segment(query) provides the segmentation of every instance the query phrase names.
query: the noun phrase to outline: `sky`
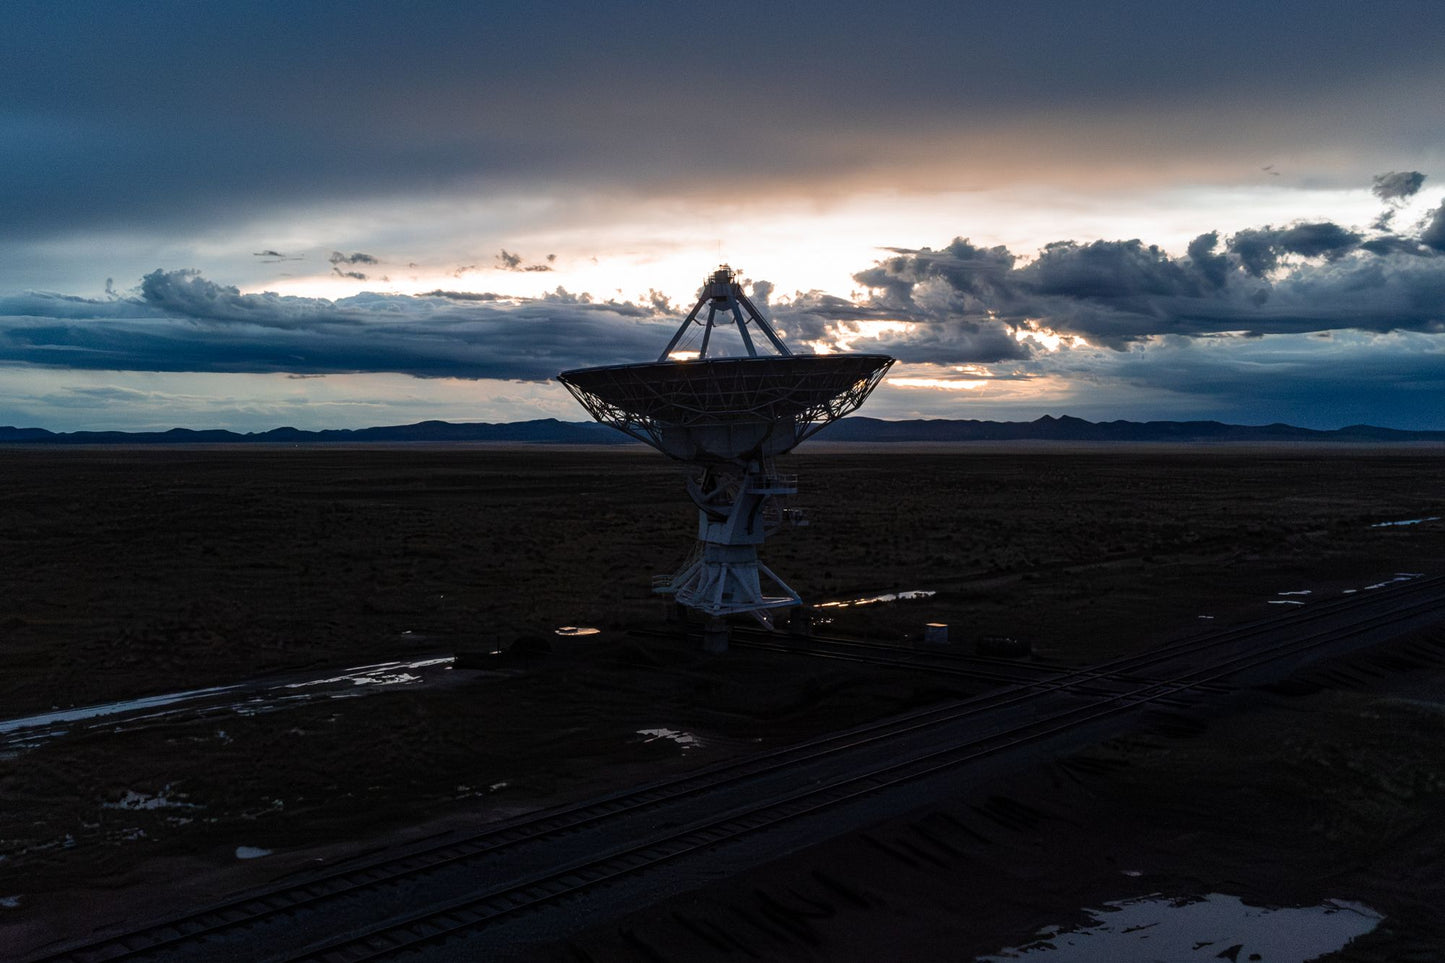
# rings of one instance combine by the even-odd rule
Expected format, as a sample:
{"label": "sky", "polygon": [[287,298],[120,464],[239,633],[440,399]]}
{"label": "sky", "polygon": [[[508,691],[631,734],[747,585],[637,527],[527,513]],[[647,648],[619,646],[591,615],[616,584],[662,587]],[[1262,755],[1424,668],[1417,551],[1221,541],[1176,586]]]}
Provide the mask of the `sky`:
{"label": "sky", "polygon": [[554,377],[567,368],[655,359],[719,262],[731,265],[795,351],[880,351],[899,360],[861,413],[886,418],[1217,420],[1235,423],[1445,429],[1445,5],[1432,0],[1243,3],[1095,2],[584,4],[85,2],[10,1],[0,17],[0,425],[68,430],[339,428],[415,423],[587,418]]}

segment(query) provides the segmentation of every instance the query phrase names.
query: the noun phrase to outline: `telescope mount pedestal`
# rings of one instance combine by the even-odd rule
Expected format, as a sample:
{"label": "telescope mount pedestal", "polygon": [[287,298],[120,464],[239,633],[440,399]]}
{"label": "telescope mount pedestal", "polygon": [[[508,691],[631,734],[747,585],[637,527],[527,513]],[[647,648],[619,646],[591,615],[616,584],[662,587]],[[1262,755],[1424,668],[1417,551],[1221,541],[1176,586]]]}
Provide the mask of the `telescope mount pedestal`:
{"label": "telescope mount pedestal", "polygon": [[801,605],[801,598],[759,559],[756,551],[766,536],[794,517],[781,505],[784,498],[797,493],[796,476],[780,475],[768,460],[751,462],[743,466],[707,466],[688,480],[688,491],[699,509],[697,543],[691,556],[675,574],[655,579],[655,592],[672,595],[679,604],[695,609],[705,616],[704,649],[710,652],[726,652],[728,637],[725,616],[746,612],[771,629],[773,610]]}

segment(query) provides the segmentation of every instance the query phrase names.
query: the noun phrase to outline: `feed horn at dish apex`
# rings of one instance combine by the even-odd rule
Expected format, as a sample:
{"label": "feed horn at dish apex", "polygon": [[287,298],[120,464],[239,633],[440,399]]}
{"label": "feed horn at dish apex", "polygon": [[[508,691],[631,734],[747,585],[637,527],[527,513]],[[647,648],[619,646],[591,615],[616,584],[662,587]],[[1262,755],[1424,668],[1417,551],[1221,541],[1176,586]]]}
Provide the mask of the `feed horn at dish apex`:
{"label": "feed horn at dish apex", "polygon": [[[800,597],[757,557],[764,538],[786,524],[807,524],[785,504],[797,491],[796,476],[778,473],[773,460],[864,403],[894,361],[887,355],[846,353],[801,355],[792,353],[741,287],[732,268],[723,265],[705,280],[700,296],[656,361],[575,369],[560,373],[559,380],[594,418],[692,467],[686,488],[699,509],[697,543],[678,572],[654,579],[654,590],[708,616],[704,646],[717,652],[727,647],[725,616],[748,613],[770,627],[775,611],[802,604]],[[734,326],[744,354],[711,355],[724,331]]]}

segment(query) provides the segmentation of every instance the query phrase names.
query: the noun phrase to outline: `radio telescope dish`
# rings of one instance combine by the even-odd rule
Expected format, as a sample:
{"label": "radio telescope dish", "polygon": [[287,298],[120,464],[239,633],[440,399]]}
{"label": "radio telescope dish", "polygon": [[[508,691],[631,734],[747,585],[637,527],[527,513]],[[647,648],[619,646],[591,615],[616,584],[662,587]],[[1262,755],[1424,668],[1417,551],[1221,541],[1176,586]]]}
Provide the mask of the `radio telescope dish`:
{"label": "radio telescope dish", "polygon": [[[830,423],[859,408],[895,360],[882,354],[793,355],[742,289],[730,267],[723,265],[707,279],[699,298],[657,361],[563,371],[557,378],[596,420],[621,431],[694,468],[687,489],[699,508],[698,544],[690,560],[675,575],[658,580],[657,590],[713,617],[710,648],[726,647],[726,631],[718,620],[728,614],[749,613],[770,626],[772,610],[801,604],[800,598],[757,559],[757,546],[789,516],[781,502],[796,492],[795,478],[777,473],[772,462]],[[707,357],[720,314],[722,325],[735,324],[746,356]],[[695,357],[675,361],[674,350],[694,327],[701,327],[701,345]],[[753,333],[758,333],[777,354],[760,356]]]}
{"label": "radio telescope dish", "polygon": [[596,367],[565,372],[558,377],[593,417],[655,447],[672,458],[688,462],[731,462],[782,455],[834,420],[858,408],[877,384],[893,359],[880,355],[841,354],[705,359]]}

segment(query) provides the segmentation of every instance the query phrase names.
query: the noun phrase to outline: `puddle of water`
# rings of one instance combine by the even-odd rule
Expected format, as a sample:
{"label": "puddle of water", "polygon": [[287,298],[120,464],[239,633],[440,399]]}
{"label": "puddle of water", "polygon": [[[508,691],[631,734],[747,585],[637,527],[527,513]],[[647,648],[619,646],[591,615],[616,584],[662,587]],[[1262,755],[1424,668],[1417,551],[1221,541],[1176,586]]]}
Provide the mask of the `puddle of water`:
{"label": "puddle of water", "polygon": [[1203,897],[1175,898],[1157,896],[1107,903],[1102,910],[1086,910],[1097,922],[1069,932],[1050,926],[1033,942],[978,959],[987,963],[1022,959],[1061,963],[1109,963],[1120,960],[1150,960],[1174,963],[1221,958],[1239,961],[1260,960],[1272,963],[1301,963],[1338,950],[1376,927],[1383,917],[1363,904],[1328,899],[1320,906],[1297,908],[1271,908],[1248,906],[1235,896],[1212,894]]}
{"label": "puddle of water", "polygon": [[889,593],[849,600],[832,601],[820,603],[812,606],[817,609],[830,608],[856,607],[898,601],[912,600],[932,597],[936,595],[936,591],[928,590],[911,590],[894,593]]}
{"label": "puddle of water", "polygon": [[1390,521],[1372,524],[1371,528],[1406,526],[1416,525],[1421,523],[1440,520],[1442,516],[1429,516],[1419,518]]}
{"label": "puddle of water", "polygon": [[562,626],[555,630],[555,635],[568,637],[577,636],[587,636],[599,634],[601,630],[595,627],[581,626]]}
{"label": "puddle of water", "polygon": [[644,742],[651,742],[663,739],[674,742],[685,751],[698,747],[701,743],[697,736],[683,731],[665,728],[638,729],[637,734],[644,737]]}
{"label": "puddle of water", "polygon": [[358,675],[346,675],[298,683],[288,684],[287,689],[299,689],[313,686],[346,683],[354,685],[394,685],[420,681],[420,676],[404,672],[377,672]]}
{"label": "puddle of water", "polygon": [[1389,585],[1410,580],[1421,577],[1422,573],[1396,573],[1395,577],[1371,585],[1365,586],[1364,591],[1373,590],[1389,586]]}
{"label": "puddle of water", "polygon": [[0,908],[11,909],[19,908],[21,904],[21,895],[13,895],[11,896],[0,897]]}
{"label": "puddle of water", "polygon": [[167,808],[195,809],[200,807],[190,803],[172,800],[164,793],[171,788],[167,786],[165,791],[156,795],[149,795],[131,790],[127,790],[125,796],[117,802],[112,803],[108,802],[101,803],[101,808],[127,810],[153,810]]}
{"label": "puddle of water", "polygon": [[420,676],[403,670],[425,668],[438,665],[448,664],[454,661],[453,656],[408,662],[390,662],[349,669],[338,675],[286,684],[282,688],[293,689],[346,683],[352,685],[397,685],[420,681]]}
{"label": "puddle of water", "polygon": [[231,691],[240,686],[223,686],[148,697],[88,707],[61,710],[25,717],[0,721],[0,735],[25,728],[31,728],[88,719],[102,716],[191,701]]}
{"label": "puddle of water", "polygon": [[243,860],[261,858],[272,854],[272,850],[257,847],[247,846],[237,846],[235,852],[235,858]]}
{"label": "puddle of water", "polygon": [[247,715],[269,712],[314,699],[348,697],[383,688],[422,682],[424,673],[450,667],[455,658],[448,656],[361,666],[296,682],[262,681],[184,691],[46,713],[0,721],[0,749],[29,750],[47,740],[63,736],[74,730],[112,727],[118,732],[129,726],[188,713],[222,710]]}

